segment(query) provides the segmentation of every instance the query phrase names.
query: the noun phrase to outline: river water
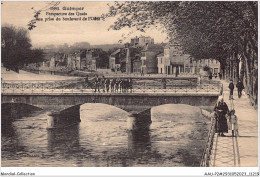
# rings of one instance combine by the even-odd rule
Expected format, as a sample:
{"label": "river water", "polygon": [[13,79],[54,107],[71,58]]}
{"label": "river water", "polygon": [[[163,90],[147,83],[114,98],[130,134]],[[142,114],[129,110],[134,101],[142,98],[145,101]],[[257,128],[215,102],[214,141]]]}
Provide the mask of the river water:
{"label": "river water", "polygon": [[127,123],[128,113],[118,108],[108,105],[95,103],[97,104],[86,104],[82,105],[80,110],[81,122],[77,125],[69,127],[65,129],[49,130],[46,129],[46,123],[49,112],[45,111],[36,111],[32,114],[23,116],[18,116],[11,122],[2,121],[2,142],[1,146],[2,160],[2,166],[9,167],[28,166],[32,167],[41,166],[45,166],[52,167],[57,166],[61,167],[65,166],[74,167],[99,167],[144,166],[161,167],[166,166],[170,167],[195,166],[199,166],[206,141],[210,122],[207,118],[203,117],[199,108],[186,105],[164,105],[152,108],[152,123],[149,131],[139,132],[131,132],[127,131]]}

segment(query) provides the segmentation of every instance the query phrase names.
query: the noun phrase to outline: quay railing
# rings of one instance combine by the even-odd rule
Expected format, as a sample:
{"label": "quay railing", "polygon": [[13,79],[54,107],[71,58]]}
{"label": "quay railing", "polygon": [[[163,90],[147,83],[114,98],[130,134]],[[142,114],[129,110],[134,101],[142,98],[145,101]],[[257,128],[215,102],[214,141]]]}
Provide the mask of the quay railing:
{"label": "quay railing", "polygon": [[214,141],[215,131],[216,122],[216,118],[212,118],[211,122],[211,126],[209,131],[206,144],[204,150],[201,161],[200,166],[203,167],[209,167],[210,163],[212,150]]}
{"label": "quay railing", "polygon": [[191,80],[159,79],[155,79],[151,80],[147,79],[141,79],[123,80],[112,85],[112,79],[110,79],[110,84],[106,86],[105,82],[97,83],[94,82],[93,79],[87,82],[83,79],[71,80],[58,80],[54,81],[46,80],[32,80],[28,81],[10,80],[2,80],[1,84],[1,88],[2,94],[5,93],[119,93],[117,94],[124,93],[199,93],[220,93],[222,89],[222,85],[218,82],[209,81],[205,81],[200,84],[198,84],[196,80]]}

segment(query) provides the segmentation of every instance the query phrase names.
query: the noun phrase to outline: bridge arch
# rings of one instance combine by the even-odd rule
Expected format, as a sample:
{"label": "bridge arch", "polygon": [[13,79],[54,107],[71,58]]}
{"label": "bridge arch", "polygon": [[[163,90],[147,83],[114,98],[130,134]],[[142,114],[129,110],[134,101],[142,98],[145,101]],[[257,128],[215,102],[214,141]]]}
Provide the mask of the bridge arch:
{"label": "bridge arch", "polygon": [[[159,94],[151,93],[94,93],[91,94],[87,93],[64,93],[35,94],[31,93],[29,94],[8,94],[2,95],[2,103],[22,103],[35,106],[44,109],[52,109],[57,111],[52,112],[50,120],[47,125],[50,127],[54,127],[55,122],[59,122],[62,118],[60,117],[65,116],[64,120],[66,120],[70,123],[71,120],[80,121],[79,106],[85,103],[102,103],[114,106],[131,113],[133,118],[132,122],[140,122],[145,124],[151,122],[151,116],[150,109],[155,106],[166,104],[186,104],[194,106],[205,107],[213,107],[217,101],[219,94],[205,93],[163,93]],[[142,122],[140,117],[149,117],[146,122]],[[74,114],[70,113],[74,112]]]}
{"label": "bridge arch", "polygon": [[1,106],[1,117],[3,121],[11,121],[12,119],[21,118],[25,116],[27,116],[35,112],[35,111],[39,111],[42,110],[42,109],[35,106],[23,103],[2,103]]}
{"label": "bridge arch", "polygon": [[[81,121],[80,116],[80,107],[85,104],[87,104],[88,103],[84,103],[76,105],[75,105],[58,112],[53,112],[48,119],[47,126],[49,128],[61,128],[65,126],[80,122]],[[110,105],[116,107],[124,111],[129,113],[129,115],[126,121],[128,129],[131,130],[149,129],[149,127],[151,123],[151,108],[147,108],[146,110],[139,112],[133,109],[132,110],[131,112],[121,109],[121,107],[113,105]],[[92,103],[95,104],[97,103]],[[110,104],[105,104],[108,105]]]}

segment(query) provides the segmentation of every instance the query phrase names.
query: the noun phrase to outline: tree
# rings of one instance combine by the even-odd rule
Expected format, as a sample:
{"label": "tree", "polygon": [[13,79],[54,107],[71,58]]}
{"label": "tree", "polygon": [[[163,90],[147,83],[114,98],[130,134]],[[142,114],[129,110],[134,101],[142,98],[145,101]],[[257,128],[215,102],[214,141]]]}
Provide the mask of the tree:
{"label": "tree", "polygon": [[[116,2],[109,7],[109,13],[103,15],[105,18],[114,17],[118,17],[117,21],[109,29],[118,30],[128,27],[143,31],[152,26],[163,26],[170,40],[177,40],[182,46],[185,52],[191,55],[196,59],[210,58],[214,58],[220,61],[221,65],[222,71],[227,79],[232,79],[237,80],[239,77],[243,79],[253,104],[257,104],[257,73],[257,66],[256,68],[258,45],[258,20],[257,1],[242,1],[238,2],[234,1],[208,1],[210,2],[188,1],[180,2],[164,1],[154,2],[131,1],[127,2]],[[239,70],[239,62],[243,62],[242,63],[241,73]]]}
{"label": "tree", "polygon": [[36,26],[36,24],[39,19],[39,17],[41,13],[46,11],[49,10],[56,10],[55,7],[56,7],[61,3],[58,1],[53,1],[49,2],[46,2],[46,5],[42,8],[38,10],[37,11],[34,7],[30,8],[34,11],[34,14],[33,19],[28,22],[27,27],[28,25],[28,30],[33,30]]}
{"label": "tree", "polygon": [[6,25],[7,26],[2,26],[1,41],[1,55],[3,65],[7,68],[17,71],[20,66],[21,68],[24,64],[29,63],[36,63],[43,60],[43,54],[41,50],[40,49],[36,49],[32,50],[31,47],[31,41],[29,37],[28,32],[26,29],[22,28],[15,28],[14,26]]}

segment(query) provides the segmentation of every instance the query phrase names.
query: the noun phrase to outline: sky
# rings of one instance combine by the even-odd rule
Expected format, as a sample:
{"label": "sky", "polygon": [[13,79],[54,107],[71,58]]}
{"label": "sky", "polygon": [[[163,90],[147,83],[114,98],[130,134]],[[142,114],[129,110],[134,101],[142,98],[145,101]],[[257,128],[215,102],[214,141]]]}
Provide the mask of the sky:
{"label": "sky", "polygon": [[[57,19],[54,16],[46,15],[47,12],[54,13],[73,12],[74,16],[71,17],[100,17],[102,13],[106,13],[108,9],[107,3],[114,3],[112,2],[63,2],[58,5],[59,9],[55,11],[49,10],[43,11],[39,17],[44,19],[42,21],[38,21],[35,28],[29,32],[33,47],[41,47],[45,45],[51,45],[49,44],[60,45],[66,43],[70,45],[77,42],[88,42],[92,45],[107,44],[116,44],[120,40],[124,39],[123,43],[129,42],[132,37],[143,35],[144,36],[150,36],[155,39],[155,43],[167,42],[165,34],[158,30],[154,29],[147,29],[145,34],[133,29],[126,28],[119,30],[108,30],[109,26],[112,25],[116,18],[109,18],[104,21],[103,20],[99,21],[51,21],[44,22],[46,18],[51,17]],[[33,19],[34,11],[45,8],[49,2],[43,1],[34,2],[26,1],[10,1],[8,2],[4,1],[1,7],[1,17],[2,25],[11,24],[17,27],[27,27],[28,22]],[[63,11],[63,7],[85,8],[82,10],[69,10]],[[87,16],[76,16],[76,12],[87,13]],[[121,35],[126,35],[132,33],[125,40]],[[64,17],[69,18],[71,16],[62,16]]]}

